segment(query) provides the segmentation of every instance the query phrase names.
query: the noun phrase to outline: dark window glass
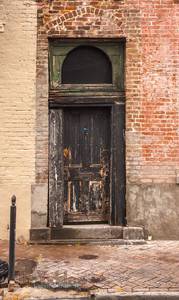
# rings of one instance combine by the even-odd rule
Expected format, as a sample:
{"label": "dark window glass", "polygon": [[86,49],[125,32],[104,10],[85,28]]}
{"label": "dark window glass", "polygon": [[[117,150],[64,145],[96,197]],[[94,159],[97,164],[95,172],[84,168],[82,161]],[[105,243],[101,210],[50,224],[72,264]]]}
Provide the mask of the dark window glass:
{"label": "dark window glass", "polygon": [[112,66],[110,61],[108,57],[104,52],[97,48],[90,46],[79,46],[70,52],[67,56],[63,64],[62,69],[62,83],[65,84],[108,84],[112,83]]}

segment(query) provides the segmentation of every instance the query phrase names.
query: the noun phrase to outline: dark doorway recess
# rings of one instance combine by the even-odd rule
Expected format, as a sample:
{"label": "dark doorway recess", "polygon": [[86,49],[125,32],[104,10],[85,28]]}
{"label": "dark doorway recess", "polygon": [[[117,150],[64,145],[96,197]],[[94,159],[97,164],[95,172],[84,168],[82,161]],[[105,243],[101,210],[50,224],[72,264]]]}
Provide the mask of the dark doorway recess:
{"label": "dark doorway recess", "polygon": [[88,99],[91,103],[80,105],[81,99],[76,99],[76,104],[69,104],[75,102],[73,97],[69,103],[62,99],[61,103],[52,101],[50,104],[50,149],[49,172],[49,227],[61,227],[65,223],[105,222],[115,225],[125,225],[125,148],[124,137],[125,109],[123,104],[115,102],[103,105],[96,103],[97,99]]}
{"label": "dark doorway recess", "polygon": [[125,143],[124,139],[125,121],[124,65],[125,42],[121,40],[79,40],[72,39],[62,41],[56,40],[52,41],[49,48],[50,70],[49,111],[49,132],[50,136],[49,143],[49,220],[48,227],[60,229],[64,224],[95,223],[107,223],[113,225],[125,225],[126,208],[125,203]]}
{"label": "dark doorway recess", "polygon": [[62,67],[62,84],[112,84],[112,65],[110,60],[108,56],[101,50],[95,47],[89,46],[79,46],[71,51],[66,57]]}

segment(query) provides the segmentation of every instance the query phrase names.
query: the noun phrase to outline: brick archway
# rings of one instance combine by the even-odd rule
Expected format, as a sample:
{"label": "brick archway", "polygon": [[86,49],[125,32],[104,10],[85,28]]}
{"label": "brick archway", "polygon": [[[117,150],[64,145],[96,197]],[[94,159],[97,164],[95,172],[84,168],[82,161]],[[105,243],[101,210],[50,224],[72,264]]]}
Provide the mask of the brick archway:
{"label": "brick archway", "polygon": [[[49,37],[50,36],[58,35],[62,36],[64,31],[66,37],[71,31],[75,31],[77,36],[78,35],[82,36],[86,35],[90,36],[94,36],[104,35],[105,31],[108,36],[109,34],[109,30],[112,36],[117,33],[118,36],[121,35],[122,31],[121,25],[122,27],[121,12],[109,11],[91,6],[87,6],[80,9],[76,9],[70,12],[60,15],[56,15],[55,18],[49,20],[45,25],[46,31]],[[111,23],[113,25],[111,28]]]}

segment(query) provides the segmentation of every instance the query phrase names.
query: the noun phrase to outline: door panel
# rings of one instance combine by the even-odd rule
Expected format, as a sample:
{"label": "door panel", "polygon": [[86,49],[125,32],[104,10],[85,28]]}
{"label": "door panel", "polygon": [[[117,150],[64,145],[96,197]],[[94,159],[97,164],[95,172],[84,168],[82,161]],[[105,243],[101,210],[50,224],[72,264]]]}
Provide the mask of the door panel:
{"label": "door panel", "polygon": [[73,109],[64,109],[64,223],[77,222],[107,222],[109,218],[110,202],[110,190],[109,186],[110,182],[110,134],[110,111],[106,108],[73,108]]}

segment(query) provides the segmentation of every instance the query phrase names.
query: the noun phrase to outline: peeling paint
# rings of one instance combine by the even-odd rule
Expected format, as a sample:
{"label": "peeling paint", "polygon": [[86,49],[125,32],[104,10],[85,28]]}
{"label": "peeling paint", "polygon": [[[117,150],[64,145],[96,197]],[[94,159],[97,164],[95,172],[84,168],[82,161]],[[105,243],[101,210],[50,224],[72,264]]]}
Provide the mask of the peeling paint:
{"label": "peeling paint", "polygon": [[108,220],[110,205],[109,181],[110,167],[109,159],[110,159],[109,151],[110,143],[110,134],[108,128],[108,114],[107,110],[101,111],[94,109],[75,109],[67,111],[66,117],[64,133],[64,180],[64,218],[65,222],[106,221]]}

